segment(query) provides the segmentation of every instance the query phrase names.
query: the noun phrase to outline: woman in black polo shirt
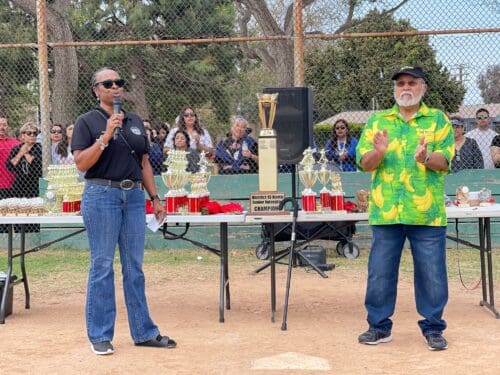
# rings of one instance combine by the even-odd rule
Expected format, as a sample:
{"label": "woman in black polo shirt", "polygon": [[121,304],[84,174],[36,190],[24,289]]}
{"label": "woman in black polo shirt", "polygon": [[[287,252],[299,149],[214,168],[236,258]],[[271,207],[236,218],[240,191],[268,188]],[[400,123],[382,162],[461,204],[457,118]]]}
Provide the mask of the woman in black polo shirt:
{"label": "woman in black polo shirt", "polygon": [[76,121],[71,147],[77,168],[85,173],[86,182],[82,199],[82,214],[87,231],[91,254],[86,303],[86,314],[87,332],[93,352],[100,355],[114,353],[112,343],[116,312],[113,266],[115,248],[118,243],[122,267],[123,285],[131,335],[135,345],[173,348],[177,344],[166,336],[162,336],[150,317],[146,301],[144,275],[142,269],[145,238],[145,199],[142,187],[150,194],[157,220],[162,220],[165,214],[158,197],[151,166],[148,158],[149,146],[142,120],[136,114],[119,109],[123,92],[124,81],[114,69],[102,68],[94,73],[92,80],[92,92],[99,102],[99,107],[80,116]]}

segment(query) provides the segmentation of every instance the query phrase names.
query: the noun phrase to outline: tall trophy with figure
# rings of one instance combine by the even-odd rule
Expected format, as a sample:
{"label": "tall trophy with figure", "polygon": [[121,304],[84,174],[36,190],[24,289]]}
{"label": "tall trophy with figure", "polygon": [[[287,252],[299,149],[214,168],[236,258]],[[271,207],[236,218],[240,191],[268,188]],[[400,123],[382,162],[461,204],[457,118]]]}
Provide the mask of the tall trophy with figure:
{"label": "tall trophy with figure", "polygon": [[259,191],[250,195],[250,213],[256,213],[260,214],[280,212],[279,208],[279,204],[284,198],[284,193],[277,192],[278,186],[278,166],[277,143],[277,136],[276,131],[272,128],[274,121],[278,99],[278,93],[257,93],[258,102],[259,116],[261,123],[261,129],[258,140],[259,160]]}
{"label": "tall trophy with figure", "polygon": [[302,192],[302,207],[303,211],[307,212],[311,212],[316,211],[316,194],[312,188],[316,182],[318,177],[318,171],[314,169],[315,160],[314,158],[313,151],[310,147],[303,151],[304,156],[302,160],[299,164],[299,177],[305,189]]}

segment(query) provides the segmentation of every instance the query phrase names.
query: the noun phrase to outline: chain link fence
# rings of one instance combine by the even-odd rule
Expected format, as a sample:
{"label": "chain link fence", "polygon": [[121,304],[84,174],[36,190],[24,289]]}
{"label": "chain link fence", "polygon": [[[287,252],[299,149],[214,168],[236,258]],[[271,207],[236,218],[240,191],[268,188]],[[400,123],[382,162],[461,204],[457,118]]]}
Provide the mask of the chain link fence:
{"label": "chain link fence", "polygon": [[[302,25],[295,25],[303,36],[303,61],[294,59],[293,1],[269,1],[185,0],[128,2],[60,1],[34,2],[0,0],[0,197],[38,195],[31,187],[50,163],[72,163],[71,154],[66,151],[76,117],[98,105],[91,93],[91,78],[94,71],[103,66],[114,67],[125,80],[124,108],[136,113],[150,124],[153,142],[164,152],[175,143],[164,144],[169,131],[183,123],[191,130],[188,115],[194,114],[210,139],[211,155],[220,173],[255,173],[258,169],[256,140],[260,131],[256,94],[268,87],[294,86],[294,66],[303,66],[304,85],[313,88],[314,141],[318,148],[326,148],[333,168],[355,172],[353,140],[358,138],[364,123],[373,112],[393,106],[392,74],[399,66],[421,65],[428,74],[427,104],[441,108],[454,118],[458,150],[453,170],[472,168],[494,168],[491,151],[500,148],[498,134],[500,123],[500,55],[499,1],[364,1],[358,2],[316,0],[303,2]],[[38,43],[46,38],[48,49],[45,61]],[[475,148],[464,142],[462,133],[476,140]],[[162,171],[163,153],[156,160],[156,174]],[[232,160],[224,161],[217,152],[226,153]],[[345,151],[348,156],[339,161],[339,154]],[[279,171],[287,172],[294,166],[285,166]],[[42,99],[47,91],[47,103]]]}

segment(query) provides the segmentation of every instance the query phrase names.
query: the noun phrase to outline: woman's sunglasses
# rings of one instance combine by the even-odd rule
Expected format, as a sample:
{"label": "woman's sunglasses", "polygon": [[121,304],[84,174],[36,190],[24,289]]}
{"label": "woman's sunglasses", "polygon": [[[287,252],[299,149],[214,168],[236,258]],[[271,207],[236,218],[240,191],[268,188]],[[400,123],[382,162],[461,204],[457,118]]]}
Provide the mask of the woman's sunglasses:
{"label": "woman's sunglasses", "polygon": [[339,130],[344,130],[347,128],[344,126],[338,126],[334,129]]}
{"label": "woman's sunglasses", "polygon": [[62,134],[62,131],[60,130],[51,130],[50,133],[53,134]]}
{"label": "woman's sunglasses", "polygon": [[37,136],[38,134],[38,132],[34,131],[35,132],[30,131],[26,131],[22,133],[28,136]]}
{"label": "woman's sunglasses", "polygon": [[186,117],[196,117],[196,114],[192,112],[187,112],[186,114],[185,112],[183,116]]}
{"label": "woman's sunglasses", "polygon": [[102,84],[103,87],[107,89],[109,89],[113,87],[113,84],[120,88],[124,86],[125,84],[125,80],[120,78],[121,79],[111,80],[112,79],[102,81],[95,84],[95,86]]}

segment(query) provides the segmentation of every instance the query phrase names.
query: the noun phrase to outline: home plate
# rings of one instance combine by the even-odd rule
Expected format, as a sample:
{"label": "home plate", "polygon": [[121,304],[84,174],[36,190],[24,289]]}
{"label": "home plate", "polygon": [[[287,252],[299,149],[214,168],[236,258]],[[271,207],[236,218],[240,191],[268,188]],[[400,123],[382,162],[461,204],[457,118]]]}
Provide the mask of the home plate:
{"label": "home plate", "polygon": [[316,370],[323,371],[332,370],[327,360],[323,358],[311,356],[294,352],[287,352],[273,356],[261,358],[253,361],[251,369],[256,370]]}

